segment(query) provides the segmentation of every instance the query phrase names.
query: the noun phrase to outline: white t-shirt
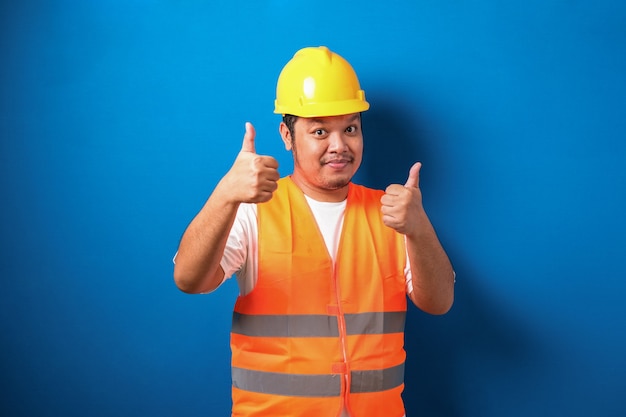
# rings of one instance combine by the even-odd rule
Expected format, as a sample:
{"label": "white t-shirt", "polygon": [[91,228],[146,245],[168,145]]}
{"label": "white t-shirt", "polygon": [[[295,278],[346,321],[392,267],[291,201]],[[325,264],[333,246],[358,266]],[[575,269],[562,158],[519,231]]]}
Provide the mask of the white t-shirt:
{"label": "white t-shirt", "polygon": [[[239,207],[235,220],[229,235],[223,257],[220,264],[225,273],[224,281],[234,274],[237,279],[241,296],[250,293],[256,284],[258,277],[258,241],[257,208],[256,204],[241,203]],[[340,238],[346,206],[346,200],[339,202],[320,202],[305,196],[323,237],[328,251],[334,262]],[[407,254],[405,273],[407,294],[413,291],[409,261]]]}

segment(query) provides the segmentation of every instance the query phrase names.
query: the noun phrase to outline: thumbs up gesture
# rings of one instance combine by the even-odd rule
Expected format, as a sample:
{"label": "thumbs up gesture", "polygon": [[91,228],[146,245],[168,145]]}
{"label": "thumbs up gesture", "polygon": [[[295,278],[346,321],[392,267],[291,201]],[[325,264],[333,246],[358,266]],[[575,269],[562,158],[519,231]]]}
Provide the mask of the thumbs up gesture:
{"label": "thumbs up gesture", "polygon": [[384,224],[400,233],[410,236],[417,232],[418,224],[416,220],[419,214],[423,211],[421,190],[419,188],[419,172],[421,168],[421,163],[417,162],[411,168],[409,172],[409,176],[404,186],[399,184],[392,184],[387,187],[384,194],[381,199],[383,219]]}
{"label": "thumbs up gesture", "polygon": [[257,203],[269,201],[277,187],[277,180],[279,179],[278,166],[276,159],[270,156],[258,155],[255,149],[255,129],[251,123],[245,123],[246,131],[243,140],[242,148],[234,162],[231,168],[221,181],[222,184],[228,192],[227,194],[232,202],[239,203]]}

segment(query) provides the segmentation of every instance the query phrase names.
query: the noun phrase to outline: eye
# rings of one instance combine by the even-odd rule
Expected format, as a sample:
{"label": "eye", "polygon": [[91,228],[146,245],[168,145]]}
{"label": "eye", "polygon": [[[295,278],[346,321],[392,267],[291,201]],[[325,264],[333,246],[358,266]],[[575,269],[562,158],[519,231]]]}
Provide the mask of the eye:
{"label": "eye", "polygon": [[357,129],[357,127],[353,125],[354,126],[350,126],[345,129],[346,133],[356,133]]}
{"label": "eye", "polygon": [[313,131],[314,136],[316,136],[321,137],[325,135],[326,133],[327,132],[323,129],[317,129]]}

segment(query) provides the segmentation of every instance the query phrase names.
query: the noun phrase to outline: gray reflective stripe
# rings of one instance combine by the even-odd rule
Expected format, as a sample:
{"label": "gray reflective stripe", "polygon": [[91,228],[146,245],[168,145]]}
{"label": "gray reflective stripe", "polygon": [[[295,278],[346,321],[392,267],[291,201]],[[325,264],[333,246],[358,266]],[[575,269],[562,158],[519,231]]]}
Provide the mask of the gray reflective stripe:
{"label": "gray reflective stripe", "polygon": [[[263,337],[339,337],[337,316],[323,315],[250,315],[233,312],[232,332],[248,336]],[[387,312],[379,313],[373,312],[345,315],[346,331],[347,335],[400,333],[404,331],[406,312]]]}
{"label": "gray reflective stripe", "polygon": [[248,315],[235,312],[233,313],[232,330],[233,333],[249,336],[264,337],[339,337],[337,316],[319,315]]}
{"label": "gray reflective stripe", "polygon": [[346,330],[347,335],[370,334],[377,334],[400,333],[404,331],[406,314],[403,310],[399,312],[395,312],[373,313],[374,312],[355,314],[345,314]]}
{"label": "gray reflective stripe", "polygon": [[[341,395],[341,380],[342,374],[329,374],[317,375],[280,373],[259,371],[233,367],[232,372],[233,386],[242,390],[275,395],[309,397],[331,397]],[[351,393],[364,393],[388,390],[400,386],[404,381],[404,363],[393,367],[380,370],[356,371],[351,371]]]}
{"label": "gray reflective stripe", "polygon": [[361,371],[352,371],[351,376],[351,393],[362,393],[382,391],[394,388],[400,386],[404,381],[404,363],[393,367],[381,370]]}
{"label": "gray reflective stripe", "polygon": [[317,397],[332,397],[341,395],[341,374],[316,375],[294,374],[288,374],[269,372],[257,371],[233,367],[232,374],[233,386],[243,390],[261,393],[288,396]]}

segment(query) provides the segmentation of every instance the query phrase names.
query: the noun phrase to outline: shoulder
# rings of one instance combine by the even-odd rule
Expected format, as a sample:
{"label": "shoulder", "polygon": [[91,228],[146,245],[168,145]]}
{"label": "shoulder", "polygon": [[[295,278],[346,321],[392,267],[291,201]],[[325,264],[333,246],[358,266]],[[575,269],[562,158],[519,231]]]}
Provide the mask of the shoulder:
{"label": "shoulder", "polygon": [[384,191],[366,186],[364,185],[351,182],[350,185],[351,190],[355,192],[372,193],[384,193]]}
{"label": "shoulder", "polygon": [[382,196],[384,195],[384,191],[382,190],[375,189],[358,184],[354,183],[350,183],[349,195],[349,199],[355,200],[374,201],[379,201]]}

